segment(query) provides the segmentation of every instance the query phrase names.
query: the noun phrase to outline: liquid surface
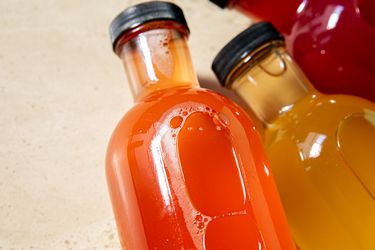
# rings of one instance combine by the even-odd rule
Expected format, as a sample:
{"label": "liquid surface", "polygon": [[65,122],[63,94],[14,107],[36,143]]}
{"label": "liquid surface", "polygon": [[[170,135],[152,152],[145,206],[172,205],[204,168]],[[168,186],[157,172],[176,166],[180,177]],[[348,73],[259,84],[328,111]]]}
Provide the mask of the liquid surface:
{"label": "liquid surface", "polygon": [[375,57],[375,51],[373,47],[375,43],[375,1],[371,0],[292,0],[285,1],[272,0],[240,0],[235,2],[237,8],[251,16],[255,16],[261,19],[272,22],[286,37],[286,44],[289,51],[318,90],[325,93],[337,94],[339,93],[357,95],[375,101],[375,65],[373,61]]}
{"label": "liquid surface", "polygon": [[374,196],[375,170],[375,146],[374,105],[361,99],[347,96],[329,96],[314,94],[304,98],[287,112],[279,117],[266,131],[266,149],[270,162],[271,168],[277,184],[287,216],[297,244],[300,249],[375,249],[375,203]]}
{"label": "liquid surface", "polygon": [[231,246],[237,249],[294,249],[294,245],[289,234],[279,198],[267,166],[258,133],[252,129],[253,125],[241,109],[224,97],[204,90],[186,89],[170,89],[151,94],[129,111],[119,124],[113,135],[108,149],[107,166],[107,174],[113,206],[123,247],[131,249],[217,249]]}

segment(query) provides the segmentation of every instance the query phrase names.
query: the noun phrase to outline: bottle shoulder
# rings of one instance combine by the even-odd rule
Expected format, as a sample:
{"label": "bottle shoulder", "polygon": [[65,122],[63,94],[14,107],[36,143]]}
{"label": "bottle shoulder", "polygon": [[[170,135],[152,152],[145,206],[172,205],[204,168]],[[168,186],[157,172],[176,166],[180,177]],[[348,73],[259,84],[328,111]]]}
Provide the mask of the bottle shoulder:
{"label": "bottle shoulder", "polygon": [[367,110],[375,112],[375,104],[365,99],[359,97],[347,95],[328,95],[319,93],[315,93],[305,97],[293,105],[291,109],[284,113],[279,116],[278,120],[286,118],[287,119],[291,119],[297,116],[309,116],[314,115],[312,119],[317,119],[320,117],[317,115],[322,115],[331,117],[340,116],[348,114],[355,112],[362,112],[363,110]]}
{"label": "bottle shoulder", "polygon": [[[170,155],[170,150],[177,142],[177,137],[180,142],[186,141],[177,147],[182,150],[181,145],[184,144],[184,148],[194,148],[209,142],[211,137],[217,133],[227,136],[227,142],[228,150],[238,150],[238,157],[242,159],[253,160],[258,162],[265,158],[259,134],[255,128],[254,124],[246,113],[236,104],[226,97],[209,90],[202,89],[174,90],[137,103],[128,111],[119,123],[112,135],[107,154],[107,159],[112,159],[114,155],[120,155],[125,158],[124,152],[135,152],[134,149],[137,148],[144,152],[152,152],[155,143],[162,143],[163,147],[163,154]],[[202,141],[194,141],[190,135],[194,135]],[[253,154],[259,155],[258,159],[252,159]],[[214,146],[210,149],[217,153]],[[142,158],[144,155],[139,153],[138,156]]]}
{"label": "bottle shoulder", "polygon": [[226,108],[235,109],[239,109],[238,105],[228,98],[220,94],[210,90],[202,88],[172,88],[153,93],[147,96],[135,104],[125,115],[122,122],[128,122],[128,120],[134,120],[134,116],[131,114],[136,113],[139,117],[140,114],[151,113],[156,117],[161,115],[177,105],[183,105],[187,106],[192,105],[199,105],[214,106],[211,108],[220,109]]}
{"label": "bottle shoulder", "polygon": [[375,115],[375,104],[367,100],[358,97],[345,95],[330,95],[319,94],[306,97],[295,104],[292,109],[281,115],[270,125],[266,131],[266,137],[267,145],[271,144],[274,140],[284,138],[294,138],[297,140],[304,140],[309,134],[314,133],[324,134],[330,137],[334,137],[340,124],[349,117],[361,115],[364,116],[371,116]]}
{"label": "bottle shoulder", "polygon": [[178,88],[174,89],[164,90],[147,96],[135,104],[123,117],[120,121],[114,133],[119,133],[129,135],[136,133],[139,131],[145,131],[161,123],[160,121],[172,115],[176,116],[185,112],[202,112],[207,114],[211,112],[218,113],[223,113],[231,120],[237,120],[245,127],[247,126],[252,128],[253,124],[248,116],[238,105],[228,98],[220,94],[210,90],[201,88]]}

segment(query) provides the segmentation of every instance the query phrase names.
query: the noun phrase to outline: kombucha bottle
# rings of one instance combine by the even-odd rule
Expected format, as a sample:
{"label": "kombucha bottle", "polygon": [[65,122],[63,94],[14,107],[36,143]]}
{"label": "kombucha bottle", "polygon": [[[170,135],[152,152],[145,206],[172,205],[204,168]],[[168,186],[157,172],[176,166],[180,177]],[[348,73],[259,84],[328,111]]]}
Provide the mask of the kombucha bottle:
{"label": "kombucha bottle", "polygon": [[375,0],[369,0],[209,0],[223,7],[234,8],[257,20],[264,20],[272,22],[285,36],[287,48],[305,73],[319,91],[330,94],[348,94],[363,97],[375,102],[375,64],[372,58],[375,58],[375,52],[373,48],[375,43]]}
{"label": "kombucha bottle", "polygon": [[298,248],[311,250],[354,249],[375,249],[375,105],[367,100],[356,97],[343,95],[324,95],[314,89],[299,67],[285,49],[282,35],[269,23],[258,23],[243,31],[223,48],[213,62],[213,69],[221,83],[226,87],[233,90],[264,125],[264,142],[272,173],[275,179],[290,227]]}
{"label": "kombucha bottle", "polygon": [[260,138],[251,121],[242,109],[224,96],[200,88],[190,58],[187,42],[189,31],[181,9],[172,3],[160,2],[149,2],[129,7],[112,21],[110,32],[115,53],[121,58],[126,71],[135,101],[134,107],[127,112],[114,131],[108,147],[106,163],[106,174],[121,243],[123,249],[295,249],[279,197],[266,160]]}

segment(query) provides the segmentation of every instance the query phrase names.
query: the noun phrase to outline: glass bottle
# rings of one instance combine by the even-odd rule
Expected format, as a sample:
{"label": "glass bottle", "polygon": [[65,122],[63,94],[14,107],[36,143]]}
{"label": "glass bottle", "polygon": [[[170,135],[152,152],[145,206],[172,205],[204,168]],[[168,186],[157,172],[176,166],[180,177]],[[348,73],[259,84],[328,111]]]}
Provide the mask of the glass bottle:
{"label": "glass bottle", "polygon": [[264,125],[264,142],[271,169],[277,185],[290,227],[298,248],[303,249],[375,249],[375,157],[375,105],[367,100],[347,95],[325,95],[314,89],[299,67],[285,49],[282,37],[270,23],[257,23],[241,33],[225,46],[214,60],[213,69],[222,84],[236,93]]}
{"label": "glass bottle", "polygon": [[253,124],[241,108],[225,97],[210,91],[200,88],[190,58],[187,42],[189,31],[181,9],[174,4],[163,2],[148,2],[131,7],[122,12],[111,24],[111,33],[114,50],[123,62],[135,101],[133,108],[127,112],[114,131],[108,147],[106,163],[107,180],[122,247],[128,249],[215,249],[219,247],[228,248],[265,249],[295,249],[273,180],[270,174],[258,133],[253,128]]}
{"label": "glass bottle", "polygon": [[375,64],[371,58],[375,58],[375,51],[373,47],[375,43],[375,1],[371,0],[209,0],[223,7],[234,8],[250,16],[256,20],[264,20],[272,22],[285,36],[287,48],[310,80],[319,91],[330,94],[349,94],[362,97],[375,102]]}

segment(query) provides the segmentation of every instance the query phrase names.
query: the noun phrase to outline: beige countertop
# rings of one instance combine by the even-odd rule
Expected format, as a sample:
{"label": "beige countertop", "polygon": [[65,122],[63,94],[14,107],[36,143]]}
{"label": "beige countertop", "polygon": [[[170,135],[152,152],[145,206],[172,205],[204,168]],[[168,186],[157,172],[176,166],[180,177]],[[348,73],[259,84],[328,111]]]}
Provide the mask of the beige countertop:
{"label": "beige countertop", "polygon": [[[133,104],[121,63],[111,51],[108,32],[108,26],[113,17],[126,7],[141,1],[112,0],[108,1],[70,0],[1,0],[0,5],[0,129],[0,249],[120,249],[107,190],[104,169],[104,160],[107,142],[112,131],[121,117]],[[205,86],[217,86],[210,68],[213,57],[226,42],[251,22],[234,11],[221,11],[206,0],[180,0],[175,2],[183,8],[191,30],[190,47],[196,69]]]}

